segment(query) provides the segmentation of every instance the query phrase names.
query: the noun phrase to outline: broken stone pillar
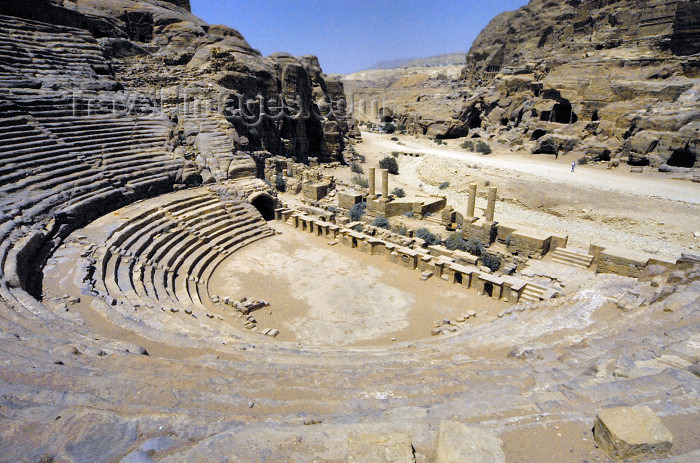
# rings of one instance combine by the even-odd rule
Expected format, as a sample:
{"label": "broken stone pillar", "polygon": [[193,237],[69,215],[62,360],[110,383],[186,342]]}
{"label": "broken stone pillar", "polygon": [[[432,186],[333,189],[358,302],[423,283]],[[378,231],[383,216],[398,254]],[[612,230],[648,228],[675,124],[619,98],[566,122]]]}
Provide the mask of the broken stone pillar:
{"label": "broken stone pillar", "polygon": [[383,179],[382,188],[382,197],[386,199],[387,197],[388,199],[389,191],[389,173],[387,169],[382,169],[382,181]]}
{"label": "broken stone pillar", "polygon": [[477,184],[473,183],[469,185],[469,193],[468,204],[467,217],[473,218],[475,214],[475,206],[477,190]]}
{"label": "broken stone pillar", "polygon": [[488,199],[487,208],[485,216],[485,220],[488,222],[494,222],[494,217],[495,207],[497,195],[497,187],[489,187]]}
{"label": "broken stone pillar", "polygon": [[369,196],[372,197],[376,196],[376,183],[375,168],[370,166],[369,171]]}

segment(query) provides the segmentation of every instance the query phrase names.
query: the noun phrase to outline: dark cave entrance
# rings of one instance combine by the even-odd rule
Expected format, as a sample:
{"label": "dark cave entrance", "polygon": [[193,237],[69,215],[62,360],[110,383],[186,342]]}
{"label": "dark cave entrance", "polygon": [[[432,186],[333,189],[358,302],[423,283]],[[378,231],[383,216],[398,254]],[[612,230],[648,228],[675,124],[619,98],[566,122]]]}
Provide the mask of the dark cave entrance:
{"label": "dark cave entrance", "polygon": [[667,161],[668,166],[691,168],[694,166],[697,161],[697,155],[690,151],[687,147],[683,149],[674,150],[671,156]]}
{"label": "dark cave entrance", "polygon": [[275,219],[275,209],[274,200],[269,195],[265,194],[261,194],[251,199],[251,203],[261,214],[266,221],[273,220]]}

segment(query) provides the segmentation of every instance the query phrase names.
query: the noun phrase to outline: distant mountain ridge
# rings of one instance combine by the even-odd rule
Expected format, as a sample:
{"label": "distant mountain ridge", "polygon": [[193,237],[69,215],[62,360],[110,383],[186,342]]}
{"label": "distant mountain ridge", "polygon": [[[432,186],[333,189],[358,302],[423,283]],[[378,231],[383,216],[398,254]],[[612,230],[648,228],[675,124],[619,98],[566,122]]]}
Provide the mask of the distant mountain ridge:
{"label": "distant mountain ridge", "polygon": [[389,69],[415,67],[434,67],[445,66],[462,65],[466,64],[466,52],[456,52],[424,58],[413,58],[389,60],[381,61],[366,69],[366,70],[375,69]]}

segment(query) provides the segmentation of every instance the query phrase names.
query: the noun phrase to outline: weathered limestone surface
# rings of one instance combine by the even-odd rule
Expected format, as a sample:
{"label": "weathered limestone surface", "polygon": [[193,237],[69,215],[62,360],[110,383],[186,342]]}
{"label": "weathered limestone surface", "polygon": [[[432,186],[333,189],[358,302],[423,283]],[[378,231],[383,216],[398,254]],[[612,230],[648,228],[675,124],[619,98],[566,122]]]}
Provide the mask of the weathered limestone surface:
{"label": "weathered limestone surface", "polygon": [[490,432],[480,428],[467,425],[459,422],[445,421],[440,424],[436,453],[436,463],[505,463],[505,456],[501,447],[502,443],[500,439]]}
{"label": "weathered limestone surface", "polygon": [[348,463],[415,463],[415,459],[410,437],[404,433],[381,434],[371,433],[366,433],[362,434],[352,434],[348,436]]}
{"label": "weathered limestone surface", "polygon": [[620,407],[603,410],[598,413],[594,425],[595,441],[614,458],[621,459],[640,456],[649,457],[667,455],[671,448],[673,441],[673,437],[669,430],[664,426],[654,412],[648,406],[640,406],[636,407]]}

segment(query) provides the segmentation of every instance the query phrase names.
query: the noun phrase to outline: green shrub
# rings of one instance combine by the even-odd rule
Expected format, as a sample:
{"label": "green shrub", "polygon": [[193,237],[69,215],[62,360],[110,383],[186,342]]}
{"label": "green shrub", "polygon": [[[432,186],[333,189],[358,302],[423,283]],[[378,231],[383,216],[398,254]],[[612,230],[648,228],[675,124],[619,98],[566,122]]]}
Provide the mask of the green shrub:
{"label": "green shrub", "polygon": [[470,150],[470,151],[474,151],[475,150],[475,146],[473,141],[471,140],[466,140],[460,145],[462,148]]}
{"label": "green shrub", "polygon": [[450,250],[454,250],[467,251],[468,247],[467,242],[464,240],[459,232],[454,232],[445,240],[444,244],[446,248]]}
{"label": "green shrub", "polygon": [[394,157],[397,158],[399,156],[399,152],[395,151],[394,151],[390,154]]}
{"label": "green shrub", "polygon": [[355,157],[359,160],[360,163],[365,163],[366,161],[366,156],[358,153],[355,153]]}
{"label": "green shrub", "polygon": [[447,182],[444,182],[439,185],[439,189],[442,190],[443,190],[449,187],[450,185],[450,183],[446,181]]}
{"label": "green shrub", "polygon": [[402,132],[406,130],[406,126],[402,124],[401,124],[395,129]]}
{"label": "green shrub", "polygon": [[484,254],[481,258],[482,264],[487,267],[491,270],[495,272],[500,268],[501,264],[501,257],[497,255],[493,254]]}
{"label": "green shrub", "polygon": [[487,155],[487,154],[491,154],[492,151],[490,146],[486,143],[482,141],[478,141],[476,144],[476,152],[478,152]]}
{"label": "green shrub", "polygon": [[364,172],[363,167],[358,163],[357,162],[353,162],[351,165],[351,172],[361,174],[365,173]]}
{"label": "green shrub", "polygon": [[398,198],[404,198],[406,195],[405,191],[401,188],[399,187],[397,187],[392,190],[392,194]]}
{"label": "green shrub", "polygon": [[387,122],[383,127],[383,131],[388,134],[393,134],[395,130],[395,128],[393,124],[389,122]]}
{"label": "green shrub", "polygon": [[391,137],[392,142],[393,141],[397,141],[399,140],[398,137]]}
{"label": "green shrub", "polygon": [[588,157],[584,156],[583,156],[577,160],[577,164],[580,165],[584,165],[588,164]]}
{"label": "green shrub", "polygon": [[395,158],[390,156],[386,156],[379,161],[379,167],[383,169],[387,169],[390,174],[397,175],[399,172],[398,162]]}
{"label": "green shrub", "polygon": [[422,239],[429,245],[435,245],[440,243],[440,238],[425,228],[420,228],[415,232],[415,236]]}
{"label": "green shrub", "polygon": [[375,218],[371,224],[372,225],[376,227],[387,229],[387,230],[390,229],[390,225],[388,219],[385,217],[380,216],[376,218]]}
{"label": "green shrub", "polygon": [[475,238],[470,238],[466,243],[466,251],[473,255],[479,256],[483,255],[485,251],[483,245],[479,240]]}
{"label": "green shrub", "polygon": [[403,236],[407,236],[408,234],[408,229],[404,226],[399,226],[392,228],[392,230],[393,232]]}
{"label": "green shrub", "polygon": [[433,140],[437,145],[441,145],[445,143],[444,142],[442,139],[436,138]]}
{"label": "green shrub", "polygon": [[367,188],[368,188],[369,184],[369,180],[365,177],[358,174],[356,174],[352,176],[352,182],[362,187]]}
{"label": "green shrub", "polygon": [[276,189],[280,192],[285,192],[287,187],[287,183],[285,178],[281,172],[277,173],[276,177],[275,184]]}
{"label": "green shrub", "polygon": [[354,205],[351,209],[350,212],[350,217],[352,221],[357,221],[361,220],[365,213],[366,209],[366,203],[362,202],[364,203],[359,203]]}

